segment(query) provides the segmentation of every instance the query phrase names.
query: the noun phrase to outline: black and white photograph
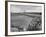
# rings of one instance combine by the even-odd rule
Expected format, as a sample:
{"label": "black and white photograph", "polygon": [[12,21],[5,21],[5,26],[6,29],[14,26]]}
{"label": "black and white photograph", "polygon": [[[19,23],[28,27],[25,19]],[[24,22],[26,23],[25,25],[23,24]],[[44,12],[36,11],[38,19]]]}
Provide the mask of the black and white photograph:
{"label": "black and white photograph", "polygon": [[27,3],[19,2],[8,2],[8,7],[7,5],[8,9],[8,26],[7,24],[8,28],[8,35],[13,35],[26,34],[31,34],[44,33],[44,4],[37,3],[39,4],[35,3],[29,3],[25,2]]}
{"label": "black and white photograph", "polygon": [[[27,5],[11,5],[10,7],[12,8],[10,9],[11,11],[10,15],[11,14],[10,18],[11,16],[11,32],[15,32],[28,31],[36,31],[40,30],[38,31],[42,30],[42,24],[41,26],[42,22],[42,13],[40,12],[41,10],[41,6],[37,6]],[[34,12],[30,10],[35,10],[36,7],[36,11],[38,8],[39,12],[34,11]]]}

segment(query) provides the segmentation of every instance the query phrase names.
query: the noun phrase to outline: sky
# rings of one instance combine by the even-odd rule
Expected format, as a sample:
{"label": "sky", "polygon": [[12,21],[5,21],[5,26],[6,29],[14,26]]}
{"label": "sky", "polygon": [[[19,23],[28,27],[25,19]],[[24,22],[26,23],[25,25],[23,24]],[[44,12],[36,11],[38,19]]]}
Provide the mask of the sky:
{"label": "sky", "polygon": [[42,11],[42,7],[41,6],[37,6],[27,5],[15,5],[11,4],[10,7],[10,11],[13,12],[18,12],[16,13],[23,12],[41,12]]}

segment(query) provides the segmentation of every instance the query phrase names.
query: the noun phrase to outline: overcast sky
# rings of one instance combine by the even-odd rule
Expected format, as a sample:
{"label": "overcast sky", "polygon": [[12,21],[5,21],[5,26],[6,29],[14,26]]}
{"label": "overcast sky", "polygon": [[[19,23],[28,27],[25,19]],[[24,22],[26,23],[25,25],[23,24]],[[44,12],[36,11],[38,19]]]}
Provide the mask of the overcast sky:
{"label": "overcast sky", "polygon": [[41,6],[37,6],[27,5],[10,5],[10,11],[13,12],[18,12],[16,13],[21,12],[42,12],[42,7]]}

